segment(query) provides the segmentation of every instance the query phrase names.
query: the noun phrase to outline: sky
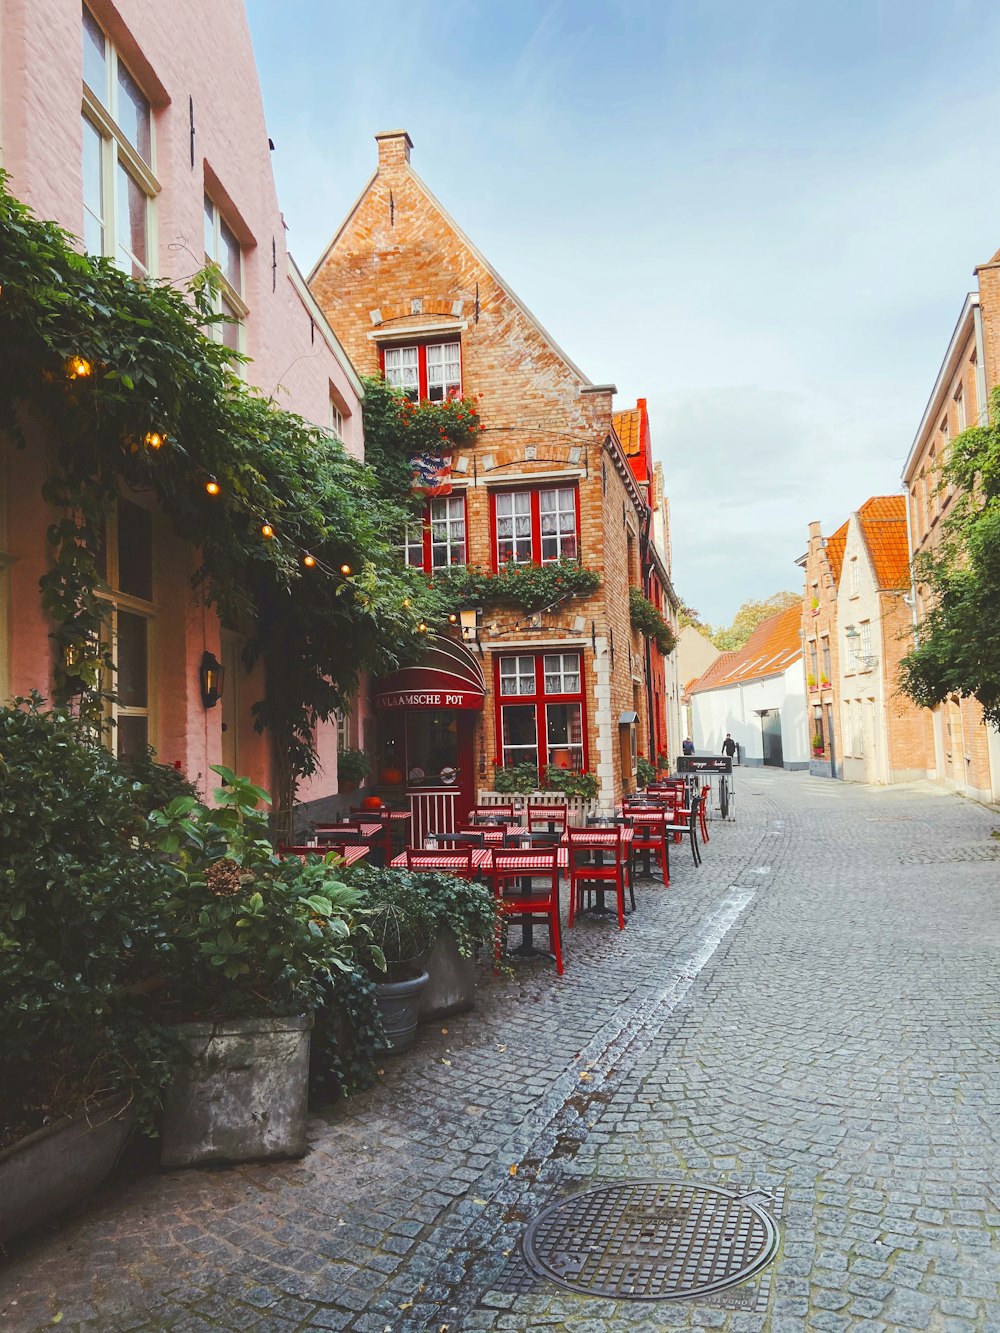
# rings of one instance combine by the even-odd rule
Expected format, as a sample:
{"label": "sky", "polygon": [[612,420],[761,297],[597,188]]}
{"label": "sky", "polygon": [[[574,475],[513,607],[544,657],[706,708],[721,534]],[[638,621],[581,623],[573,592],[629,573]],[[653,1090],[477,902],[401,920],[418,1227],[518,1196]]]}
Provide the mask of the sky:
{"label": "sky", "polygon": [[550,4],[510,0],[380,0],[246,0],[290,249],[308,273],[368,181],[376,165],[375,132],[405,127],[414,142],[411,165],[512,288],[591,381],[618,385],[617,409],[647,398],[655,456],[663,464],[671,513],[673,581],[680,599],[714,625],[728,624],[744,600],[802,588],[801,557],[813,519],[829,534],[871,495],[893,493],[966,293],[974,286],[973,269],[1000,249],[1000,181],[995,150],[1000,111],[1000,7],[959,0],[756,0],[559,0]]}

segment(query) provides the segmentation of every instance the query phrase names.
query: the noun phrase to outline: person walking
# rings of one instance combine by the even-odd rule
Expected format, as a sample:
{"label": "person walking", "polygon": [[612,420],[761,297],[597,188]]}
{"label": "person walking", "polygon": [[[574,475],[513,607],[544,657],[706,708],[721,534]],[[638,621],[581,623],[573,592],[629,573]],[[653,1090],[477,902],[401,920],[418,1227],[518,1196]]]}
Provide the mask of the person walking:
{"label": "person walking", "polygon": [[722,753],[726,755],[732,759],[737,751],[737,744],[733,739],[730,733],[727,733],[722,746]]}
{"label": "person walking", "polygon": [[695,751],[695,747],[692,739],[690,737],[683,740],[682,745],[682,751],[684,755],[693,755]]}

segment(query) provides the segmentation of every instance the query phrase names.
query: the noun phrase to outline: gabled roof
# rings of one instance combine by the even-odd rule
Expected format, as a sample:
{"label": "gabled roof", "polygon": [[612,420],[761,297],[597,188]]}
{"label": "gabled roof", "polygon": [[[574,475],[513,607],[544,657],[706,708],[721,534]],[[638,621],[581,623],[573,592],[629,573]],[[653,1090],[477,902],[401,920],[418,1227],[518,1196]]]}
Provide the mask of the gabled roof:
{"label": "gabled roof", "polygon": [[780,674],[802,656],[800,633],[801,606],[794,605],[770,618],[757,627],[742,649],[724,654],[689,688],[692,694]]}
{"label": "gabled roof", "polygon": [[848,528],[848,523],[846,520],[826,542],[826,552],[827,558],[835,584],[839,585],[841,575]]}
{"label": "gabled roof", "polygon": [[858,511],[858,520],[863,540],[867,548],[878,588],[894,589],[908,587],[910,580],[910,568],[904,495],[871,497]]}

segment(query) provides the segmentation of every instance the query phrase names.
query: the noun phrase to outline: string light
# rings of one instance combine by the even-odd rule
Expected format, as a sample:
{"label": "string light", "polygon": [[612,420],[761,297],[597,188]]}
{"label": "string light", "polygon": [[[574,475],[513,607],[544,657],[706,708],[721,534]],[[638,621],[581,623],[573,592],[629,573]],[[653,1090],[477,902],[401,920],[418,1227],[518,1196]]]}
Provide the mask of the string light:
{"label": "string light", "polygon": [[426,633],[428,628],[425,622],[421,621],[416,628],[419,633]]}
{"label": "string light", "polygon": [[153,431],[145,433],[144,442],[146,446],[154,450],[158,450],[166,441],[164,436],[158,432]]}
{"label": "string light", "polygon": [[80,378],[84,378],[90,376],[93,368],[91,363],[81,356],[74,356],[69,358],[67,365],[67,373],[71,379]]}
{"label": "string light", "polygon": [[449,623],[454,624],[458,623],[458,616],[454,613],[450,613],[448,618]]}
{"label": "string light", "polygon": [[275,535],[273,527],[268,523],[264,523],[261,528],[261,535],[267,540],[272,539]]}
{"label": "string light", "polygon": [[205,484],[205,489],[208,494],[213,497],[219,495],[221,491],[221,487],[215,477],[210,477]]}
{"label": "string light", "polygon": [[304,566],[311,568],[315,566],[317,562],[315,556],[308,552],[303,555],[302,560]]}
{"label": "string light", "polygon": [[403,608],[409,608],[411,604],[411,599],[407,598],[404,598],[401,604]]}
{"label": "string light", "polygon": [[340,570],[341,574],[348,578],[352,572],[351,566],[345,563],[340,566]]}

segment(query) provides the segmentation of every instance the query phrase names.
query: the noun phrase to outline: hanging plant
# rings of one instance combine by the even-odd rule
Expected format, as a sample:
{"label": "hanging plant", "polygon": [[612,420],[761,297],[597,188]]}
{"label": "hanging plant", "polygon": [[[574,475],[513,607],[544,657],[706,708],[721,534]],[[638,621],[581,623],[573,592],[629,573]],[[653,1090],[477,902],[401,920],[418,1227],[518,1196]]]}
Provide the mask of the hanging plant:
{"label": "hanging plant", "polygon": [[594,571],[584,568],[577,560],[565,559],[543,564],[507,564],[495,575],[485,574],[474,568],[459,567],[451,570],[435,571],[433,585],[443,604],[449,611],[463,601],[488,605],[509,604],[528,612],[553,609],[571,598],[592,596],[601,586],[600,576]]}
{"label": "hanging plant", "polygon": [[676,646],[676,635],[657,607],[645,597],[638,588],[631,586],[629,590],[630,621],[632,628],[645,637],[652,640],[661,654],[666,656],[673,652]]}

